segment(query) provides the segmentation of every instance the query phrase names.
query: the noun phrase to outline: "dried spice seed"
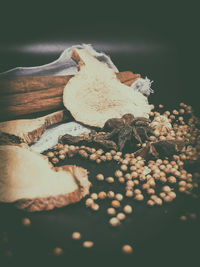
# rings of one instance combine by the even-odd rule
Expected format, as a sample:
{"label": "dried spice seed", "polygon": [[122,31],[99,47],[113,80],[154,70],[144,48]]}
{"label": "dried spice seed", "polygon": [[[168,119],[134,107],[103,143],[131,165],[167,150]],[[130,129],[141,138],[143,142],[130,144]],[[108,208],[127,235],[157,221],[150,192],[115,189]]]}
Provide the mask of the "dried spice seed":
{"label": "dried spice seed", "polygon": [[77,240],[81,239],[81,235],[80,232],[73,232],[72,235],[72,239]]}
{"label": "dried spice seed", "polygon": [[86,248],[92,248],[94,246],[94,242],[90,241],[84,241],[83,243],[83,247]]}
{"label": "dried spice seed", "polygon": [[113,200],[112,203],[111,203],[114,208],[119,208],[120,206],[120,202],[117,200]]}
{"label": "dried spice seed", "polygon": [[31,224],[31,220],[28,218],[24,218],[22,219],[22,223],[25,227],[29,227]]}
{"label": "dried spice seed", "polygon": [[130,205],[126,205],[126,207],[125,205],[123,209],[125,213],[130,214],[132,213],[132,207]]}
{"label": "dried spice seed", "polygon": [[96,178],[98,181],[103,181],[104,179],[104,175],[102,174],[98,174],[97,173]]}
{"label": "dried spice seed", "polygon": [[110,215],[115,215],[116,214],[116,210],[113,208],[108,208],[107,210],[107,214]]}
{"label": "dried spice seed", "polygon": [[120,220],[118,218],[114,217],[112,217],[109,221],[110,225],[115,227],[116,226],[120,225]]}
{"label": "dried spice seed", "polygon": [[127,216],[123,213],[118,213],[116,217],[120,220],[120,221],[125,219],[126,217]]}
{"label": "dried spice seed", "polygon": [[126,254],[132,254],[133,252],[133,248],[129,245],[124,245],[122,248],[122,252]]}
{"label": "dried spice seed", "polygon": [[62,248],[58,247],[56,247],[55,249],[54,247],[53,253],[54,255],[59,256],[63,254],[64,252]]}

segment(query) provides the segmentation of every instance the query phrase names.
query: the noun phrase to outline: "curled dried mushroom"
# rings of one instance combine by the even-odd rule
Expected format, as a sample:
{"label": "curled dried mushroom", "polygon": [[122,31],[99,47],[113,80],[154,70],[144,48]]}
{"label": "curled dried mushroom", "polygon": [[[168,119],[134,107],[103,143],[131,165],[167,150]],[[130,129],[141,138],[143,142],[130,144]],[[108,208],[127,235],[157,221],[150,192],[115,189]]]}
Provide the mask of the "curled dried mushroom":
{"label": "curled dried mushroom", "polygon": [[56,207],[61,207],[72,203],[77,202],[89,193],[90,183],[88,180],[87,172],[84,168],[68,165],[60,167],[55,167],[50,163],[48,161],[47,157],[41,155],[29,149],[11,145],[0,146],[0,167],[1,171],[0,182],[0,202],[15,203],[18,208],[24,209],[30,211],[50,210]]}
{"label": "curled dried mushroom", "polygon": [[80,70],[75,76],[71,78],[64,89],[63,98],[64,105],[71,113],[75,120],[87,125],[102,128],[105,122],[109,119],[115,117],[120,117],[126,113],[130,113],[136,116],[148,117],[151,110],[151,108],[146,97],[141,93],[134,89],[121,83],[117,78],[115,72],[105,64],[99,61],[87,51],[83,49],[74,49],[72,53],[72,58],[78,63]]}

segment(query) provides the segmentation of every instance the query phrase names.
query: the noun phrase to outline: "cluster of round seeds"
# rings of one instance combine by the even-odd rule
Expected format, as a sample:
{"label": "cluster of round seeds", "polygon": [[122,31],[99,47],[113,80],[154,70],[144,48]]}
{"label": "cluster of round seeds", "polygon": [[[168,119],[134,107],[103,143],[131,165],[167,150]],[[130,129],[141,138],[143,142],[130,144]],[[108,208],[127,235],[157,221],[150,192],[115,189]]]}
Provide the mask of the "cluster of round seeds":
{"label": "cluster of round seeds", "polygon": [[[104,191],[106,188],[106,183],[109,187],[119,183],[122,190],[116,193],[112,190],[105,192],[106,191],[92,192],[85,201],[85,205],[94,211],[98,211],[103,200],[110,200],[110,206],[105,210],[109,216],[108,220],[110,225],[115,227],[120,225],[133,210],[132,205],[128,205],[126,201],[144,201],[149,206],[159,206],[173,201],[178,193],[192,194],[192,196],[197,197],[196,191],[200,178],[200,173],[197,172],[193,173],[188,172],[184,167],[185,160],[196,160],[200,158],[200,132],[199,128],[200,122],[194,115],[191,107],[181,103],[179,107],[171,111],[165,111],[163,105],[159,105],[159,111],[152,111],[150,115],[152,120],[151,126],[154,128],[154,134],[150,137],[150,141],[155,142],[155,141],[174,140],[184,141],[185,146],[180,153],[168,158],[160,158],[148,161],[139,156],[135,157],[134,153],[124,153],[114,150],[106,151],[85,146],[76,146],[59,144],[53,147],[53,151],[46,153],[52,163],[56,164],[60,160],[77,155],[94,162],[98,164],[112,160],[118,162],[118,168],[114,173],[107,177],[102,173],[96,174],[96,180],[105,184]],[[121,250],[125,253],[132,253],[132,247],[128,245],[124,245]],[[93,246],[93,242],[87,241],[83,243],[84,248]],[[73,233],[73,239],[80,239],[79,233]],[[138,144],[138,146],[146,147],[146,141],[142,145]]]}

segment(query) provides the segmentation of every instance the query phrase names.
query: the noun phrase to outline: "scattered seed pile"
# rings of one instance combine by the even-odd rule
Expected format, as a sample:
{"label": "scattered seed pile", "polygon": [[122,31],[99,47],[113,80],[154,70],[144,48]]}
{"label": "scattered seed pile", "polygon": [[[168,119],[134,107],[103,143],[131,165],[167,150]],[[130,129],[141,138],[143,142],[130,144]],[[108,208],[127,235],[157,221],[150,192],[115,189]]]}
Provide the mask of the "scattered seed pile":
{"label": "scattered seed pile", "polygon": [[[177,153],[168,157],[159,157],[153,156],[149,160],[138,155],[135,150],[131,153],[124,153],[114,150],[104,150],[101,148],[96,148],[83,145],[79,146],[59,143],[46,153],[50,161],[54,164],[61,164],[64,159],[77,155],[87,160],[92,161],[98,165],[104,162],[115,161],[118,165],[118,169],[114,171],[113,176],[105,177],[102,168],[102,173],[96,173],[96,180],[100,183],[105,182],[110,185],[117,183],[121,185],[121,192],[115,192],[105,188],[104,191],[96,191],[92,188],[90,195],[85,200],[86,207],[94,211],[98,211],[103,200],[110,199],[110,206],[107,210],[107,214],[111,217],[108,222],[111,226],[116,227],[125,221],[126,216],[132,213],[133,209],[134,201],[142,201],[151,207],[156,206],[160,206],[173,201],[179,193],[190,195],[196,199],[198,196],[198,187],[200,175],[199,167],[193,168],[200,158],[200,119],[195,116],[191,106],[180,102],[179,108],[172,111],[164,110],[163,105],[159,105],[157,111],[152,111],[150,115],[150,125],[153,129],[153,134],[146,140],[142,143],[137,144],[138,150],[154,142],[171,140],[182,141],[184,144]],[[132,248],[124,246],[123,250],[128,253],[132,252]],[[127,205],[126,199],[133,199],[133,205]],[[193,169],[189,171],[191,165]]]}

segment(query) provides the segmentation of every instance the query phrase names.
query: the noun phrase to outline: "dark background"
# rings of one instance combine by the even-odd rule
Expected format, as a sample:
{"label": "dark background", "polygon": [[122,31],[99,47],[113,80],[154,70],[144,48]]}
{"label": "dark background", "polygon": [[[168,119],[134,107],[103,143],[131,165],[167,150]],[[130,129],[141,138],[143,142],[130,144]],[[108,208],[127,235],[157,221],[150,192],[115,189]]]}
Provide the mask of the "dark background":
{"label": "dark background", "polygon": [[[148,77],[154,81],[152,88],[156,91],[151,97],[150,101],[154,103],[162,103],[170,107],[181,101],[194,106],[195,110],[199,113],[198,56],[198,37],[199,33],[198,6],[192,1],[94,1],[88,2],[84,1],[47,2],[28,1],[24,2],[14,1],[7,1],[6,4],[1,4],[0,13],[0,72],[18,66],[34,66],[48,63],[57,58],[64,49],[74,44],[90,43],[98,50],[106,52],[111,58],[120,71],[130,70]],[[189,222],[183,225],[172,220],[184,212],[184,200],[177,200],[178,205],[172,207],[169,213],[174,216],[168,218],[166,224],[161,227],[164,211],[154,212],[154,218],[149,213],[146,224],[151,223],[154,227],[148,226],[145,233],[153,231],[159,229],[159,235],[147,241],[143,248],[141,240],[137,262],[143,262],[145,255],[149,258],[151,263],[159,261],[163,265],[165,261],[171,265],[186,262],[194,267],[198,258],[198,251],[199,223],[194,225]],[[38,238],[37,234],[34,239],[34,233],[24,233],[16,222],[16,228],[13,228],[13,217],[20,218],[21,214],[2,207],[3,214],[9,219],[7,226],[15,234],[12,239],[16,236],[18,242],[22,233],[23,242],[30,243],[29,237],[33,238],[35,249],[38,244],[38,250],[49,242]],[[54,219],[59,215],[63,225],[62,216],[67,219],[67,213],[62,215],[62,210],[49,214],[43,222],[42,215],[32,217],[36,223],[35,228],[36,234],[40,230],[46,230],[45,234],[58,239],[57,232],[62,237],[62,229],[57,229],[53,234]],[[48,222],[52,223],[50,234],[46,228],[46,223],[52,214],[52,219]],[[29,256],[24,257],[30,266]],[[6,217],[2,223],[6,226]],[[24,248],[25,243],[18,246]],[[138,220],[137,227],[141,224]],[[33,250],[31,261],[34,257]]]}

